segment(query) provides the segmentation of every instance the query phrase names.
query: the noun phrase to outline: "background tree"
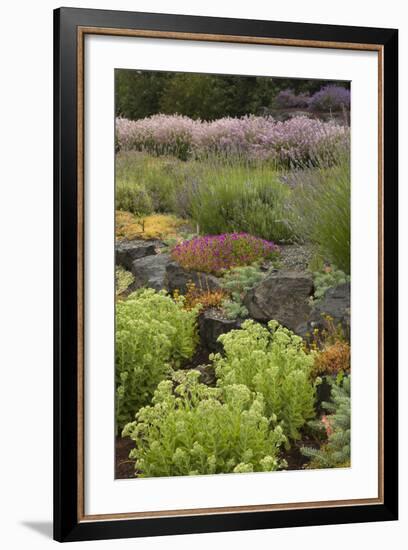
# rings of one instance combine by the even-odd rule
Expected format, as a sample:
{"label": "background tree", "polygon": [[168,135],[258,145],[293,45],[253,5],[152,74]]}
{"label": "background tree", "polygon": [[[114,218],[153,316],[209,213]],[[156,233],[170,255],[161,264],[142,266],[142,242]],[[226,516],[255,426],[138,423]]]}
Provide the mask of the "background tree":
{"label": "background tree", "polygon": [[[279,92],[283,90],[292,90],[294,94],[306,93],[311,95],[329,83],[325,80],[280,78],[260,76],[219,75],[130,70],[118,68],[115,73],[116,115],[131,119],[137,119],[147,117],[159,112],[167,114],[181,114],[195,119],[212,120],[226,116],[237,117],[251,114],[260,115],[265,114],[275,106],[274,101]],[[348,83],[339,81],[329,82],[349,89]]]}

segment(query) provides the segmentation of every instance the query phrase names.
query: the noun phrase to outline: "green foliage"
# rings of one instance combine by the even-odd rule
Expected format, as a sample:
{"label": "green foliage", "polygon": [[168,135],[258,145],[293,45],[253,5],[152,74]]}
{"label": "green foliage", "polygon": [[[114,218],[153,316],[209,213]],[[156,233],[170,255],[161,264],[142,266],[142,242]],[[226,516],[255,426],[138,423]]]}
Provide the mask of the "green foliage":
{"label": "green foliage", "polygon": [[323,417],[318,427],[326,431],[328,438],[326,443],[319,449],[304,447],[301,450],[303,454],[311,459],[310,468],[323,468],[346,467],[350,467],[351,445],[351,406],[350,377],[344,377],[339,384],[332,382],[332,402],[323,402],[323,407],[332,414]]}
{"label": "green foliage", "polygon": [[172,73],[160,72],[130,70],[128,69],[117,69],[115,72],[115,108],[118,116],[122,115],[132,119],[143,118],[158,112],[161,98],[166,81],[170,78]]}
{"label": "green foliage", "polygon": [[[281,90],[292,89],[296,94],[307,92],[312,94],[328,83],[323,80],[262,77],[230,75],[216,75],[118,69],[115,73],[116,114],[131,119],[143,118],[159,112],[170,114],[179,114],[206,120],[216,119],[226,116],[237,117],[252,113],[261,114],[274,103],[274,99]],[[345,82],[330,82],[344,86]]]}
{"label": "green foliage", "polygon": [[153,399],[153,405],[142,408],[136,416],[136,420],[125,427],[122,436],[129,436],[135,441],[135,448],[130,452],[130,457],[136,460],[135,466],[139,477],[194,475],[240,472],[267,471],[277,470],[285,464],[278,459],[279,447],[286,440],[279,425],[275,426],[274,419],[268,419],[265,415],[263,399],[261,395],[253,396],[248,388],[243,385],[224,386],[223,388],[211,388],[198,382],[199,371],[180,371],[174,375],[175,390],[172,381],[164,381],[159,384]]}
{"label": "green foliage", "polygon": [[240,299],[225,299],[222,303],[222,308],[224,316],[228,319],[245,319],[248,315],[248,310],[243,304]]}
{"label": "green foliage", "polygon": [[314,353],[309,354],[304,351],[302,339],[274,321],[270,321],[267,328],[248,319],[244,322],[240,330],[233,330],[218,337],[224,348],[224,353],[210,356],[214,364],[219,386],[223,387],[233,384],[244,384],[252,391],[263,394],[265,404],[265,409],[267,416],[275,415],[281,424],[286,436],[291,439],[298,439],[300,429],[314,416],[315,386],[310,376],[314,361]]}
{"label": "green foliage", "polygon": [[314,292],[314,301],[318,301],[322,299],[328,289],[350,281],[350,276],[347,275],[342,271],[338,269],[334,265],[329,268],[322,271],[316,272],[313,275],[315,291]]}
{"label": "green foliage", "polygon": [[214,234],[233,232],[244,232],[276,242],[288,241],[294,237],[287,220],[291,212],[286,210],[286,203],[290,193],[290,189],[279,181],[275,170],[269,166],[256,165],[250,166],[238,163],[234,165],[217,166],[209,164],[208,169],[202,178],[200,185],[196,187],[192,199],[191,209],[193,220],[198,224],[201,233]]}
{"label": "green foliage", "polygon": [[191,218],[199,227],[202,233],[213,234],[242,231],[274,241],[291,240],[293,232],[287,219],[292,213],[285,207],[290,194],[290,188],[278,180],[278,173],[273,165],[266,163],[245,163],[238,160],[232,161],[220,156],[213,156],[207,159],[184,162],[173,157],[153,157],[147,154],[134,151],[120,151],[116,156],[117,208],[124,210],[131,198],[119,203],[121,185],[126,189],[136,186],[142,186],[149,195],[153,210],[159,212],[173,213],[180,217]]}
{"label": "green foliage", "polygon": [[314,250],[312,254],[311,258],[308,264],[308,270],[312,272],[313,273],[318,272],[324,270],[325,266],[325,264],[324,260],[317,250]]}
{"label": "green foliage", "polygon": [[182,301],[176,303],[163,291],[157,293],[151,289],[134,292],[125,300],[116,302],[116,344],[115,349],[116,371],[116,421],[119,428],[133,418],[138,409],[149,402],[158,383],[172,374],[172,368],[178,368],[185,359],[191,358],[195,350],[197,340],[196,327],[197,310],[185,311],[182,307]]}
{"label": "green foliage", "polygon": [[160,112],[167,114],[172,114],[176,113],[185,115],[195,119],[212,119],[218,117],[220,110],[220,104],[225,104],[225,91],[221,86],[217,85],[219,82],[216,75],[181,73],[177,73],[170,79],[167,82],[160,100]]}
{"label": "green foliage", "polygon": [[[294,224],[294,231],[305,239],[314,243],[323,258],[336,266],[347,274],[350,274],[350,161],[349,156],[345,154],[343,158],[338,159],[338,164],[329,168],[320,168],[312,170],[309,174],[309,180],[304,183],[300,182],[291,195],[291,199],[294,215],[291,219]],[[298,172],[299,179],[304,179],[304,173]]]}
{"label": "green foliage", "polygon": [[128,271],[121,266],[117,266],[115,269],[115,290],[116,296],[119,296],[134,282],[134,278],[131,272]]}
{"label": "green foliage", "polygon": [[188,217],[191,213],[191,198],[194,187],[202,181],[202,173],[209,169],[207,164],[191,160],[187,163],[173,157],[155,157],[135,151],[120,151],[116,156],[116,179],[118,188],[121,184],[129,186],[138,185],[143,186],[149,195],[154,211],[160,213],[174,213],[181,217]]}
{"label": "green foliage", "polygon": [[116,210],[120,210],[133,213],[137,217],[142,227],[142,231],[144,228],[144,218],[153,212],[153,206],[149,195],[143,186],[136,184],[131,185],[126,183],[121,184],[117,183],[116,188],[115,200]]}
{"label": "green foliage", "polygon": [[255,265],[233,268],[225,273],[220,282],[223,289],[229,292],[230,298],[224,301],[222,305],[226,317],[230,319],[243,318],[247,317],[248,311],[242,303],[242,301],[246,293],[265,277],[265,272],[261,271],[258,265],[254,264]]}

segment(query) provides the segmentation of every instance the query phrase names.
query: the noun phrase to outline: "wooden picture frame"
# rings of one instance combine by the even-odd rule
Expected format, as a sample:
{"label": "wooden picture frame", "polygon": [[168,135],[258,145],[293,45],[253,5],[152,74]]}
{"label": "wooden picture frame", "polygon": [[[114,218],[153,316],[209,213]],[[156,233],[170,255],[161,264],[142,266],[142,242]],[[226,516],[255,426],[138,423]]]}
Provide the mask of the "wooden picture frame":
{"label": "wooden picture frame", "polygon": [[[55,283],[54,304],[54,538],[59,541],[66,541],[271,528],[280,527],[395,520],[398,516],[397,373],[397,215],[398,88],[398,31],[387,29],[248,20],[66,8],[54,11],[54,222]],[[128,514],[85,515],[84,499],[84,310],[86,302],[84,296],[84,184],[84,37],[91,34],[180,40],[269,45],[373,51],[377,53],[379,73],[378,86],[379,112],[378,158],[379,222],[378,232],[379,272],[378,307],[379,315],[378,394],[378,494],[376,498],[323,502],[309,502],[217,508],[189,509]]]}

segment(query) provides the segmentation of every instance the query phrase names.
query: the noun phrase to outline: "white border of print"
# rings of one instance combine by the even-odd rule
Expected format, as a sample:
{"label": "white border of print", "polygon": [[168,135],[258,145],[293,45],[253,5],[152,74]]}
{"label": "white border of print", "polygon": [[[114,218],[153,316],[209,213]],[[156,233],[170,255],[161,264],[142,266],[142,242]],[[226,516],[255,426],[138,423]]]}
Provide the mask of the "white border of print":
{"label": "white border of print", "polygon": [[[376,52],[167,40],[87,35],[85,41],[85,296],[85,503],[85,515],[150,511],[369,498],[378,497],[378,399],[377,366],[378,322],[377,299],[378,280],[377,223],[378,99],[377,95],[378,69]],[[114,480],[114,129],[114,68],[197,72],[347,80],[352,82],[351,126],[352,130],[352,371],[352,468],[345,469],[124,480]]]}

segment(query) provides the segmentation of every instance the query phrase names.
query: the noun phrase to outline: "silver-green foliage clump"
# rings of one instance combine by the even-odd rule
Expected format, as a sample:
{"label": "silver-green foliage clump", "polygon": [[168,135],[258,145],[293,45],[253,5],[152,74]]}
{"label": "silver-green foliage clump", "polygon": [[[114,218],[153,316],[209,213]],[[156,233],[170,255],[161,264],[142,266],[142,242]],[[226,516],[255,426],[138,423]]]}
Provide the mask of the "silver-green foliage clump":
{"label": "silver-green foliage clump", "polygon": [[224,301],[222,305],[226,317],[230,319],[243,318],[248,316],[248,309],[243,305],[242,301],[246,293],[265,277],[265,272],[262,272],[257,265],[251,265],[249,266],[245,266],[233,268],[226,273],[221,280],[221,287],[229,292],[230,298]]}
{"label": "silver-green foliage clump", "polygon": [[241,383],[257,394],[262,394],[265,404],[265,411],[267,416],[275,415],[287,437],[294,440],[300,437],[299,431],[314,415],[315,387],[316,383],[311,380],[311,371],[314,361],[314,355],[304,351],[302,339],[274,321],[270,321],[266,327],[249,320],[244,322],[240,330],[233,330],[218,337],[224,348],[224,353],[210,356],[214,364],[219,387],[223,387]]}
{"label": "silver-green foliage clump", "polygon": [[325,468],[346,467],[350,467],[351,443],[351,408],[350,377],[345,377],[340,384],[333,383],[331,392],[332,394],[332,402],[323,402],[323,406],[330,414],[324,417],[324,421],[320,421],[320,428],[325,429],[328,435],[327,443],[323,444],[320,449],[315,449],[308,447],[303,447],[301,450],[303,454],[311,459],[310,467],[317,468]]}
{"label": "silver-green foliage clump", "polygon": [[199,225],[201,233],[218,234],[236,232],[246,232],[255,236],[276,242],[289,241],[294,237],[287,220],[290,213],[286,208],[286,203],[290,194],[290,190],[278,180],[277,172],[265,165],[253,168],[237,163],[232,166],[219,166],[209,167],[207,172],[196,187],[192,196],[191,213],[193,220]]}
{"label": "silver-green foliage clump", "polygon": [[350,282],[350,276],[338,269],[333,265],[330,270],[325,270],[313,273],[314,285],[315,289],[314,294],[314,302],[321,300],[324,296],[327,290],[331,288],[345,283]]}
{"label": "silver-green foliage clump", "polygon": [[134,292],[126,300],[116,302],[116,342],[115,351],[116,373],[116,420],[118,427],[122,427],[133,418],[138,409],[149,402],[158,383],[172,374],[172,369],[179,367],[182,362],[193,355],[197,343],[196,320],[197,310],[185,311],[181,303],[175,303],[164,291],[156,292],[152,289]]}
{"label": "silver-green foliage clump", "polygon": [[[275,418],[270,418],[266,415],[264,401],[262,395],[253,395],[249,388],[241,384],[227,385],[217,388],[211,388],[198,382],[199,373],[195,371],[180,371],[174,374],[173,380],[162,381],[155,392],[152,405],[140,409],[134,422],[128,424],[123,431],[123,436],[130,436],[136,443],[129,457],[135,459],[135,466],[139,477],[171,476],[268,471],[276,470],[286,465],[278,459],[279,447],[286,441],[281,427],[276,425]],[[176,386],[173,390],[173,382]]]}

